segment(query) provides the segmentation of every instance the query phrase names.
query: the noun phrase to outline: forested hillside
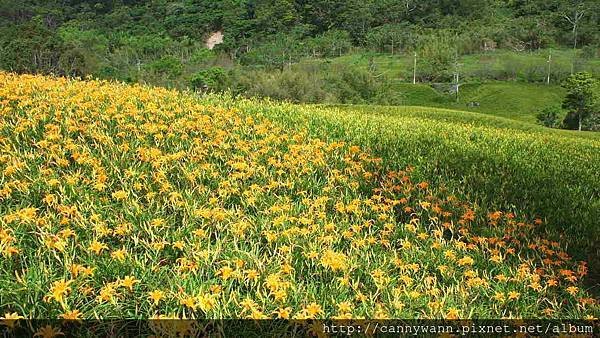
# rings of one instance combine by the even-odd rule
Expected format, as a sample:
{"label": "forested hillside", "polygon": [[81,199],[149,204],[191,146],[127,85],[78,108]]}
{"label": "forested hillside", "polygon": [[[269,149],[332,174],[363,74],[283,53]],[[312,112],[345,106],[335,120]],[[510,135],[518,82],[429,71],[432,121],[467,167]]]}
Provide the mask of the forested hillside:
{"label": "forested hillside", "polygon": [[[405,1],[379,0],[193,0],[173,1],[157,0],[149,1],[127,0],[59,1],[5,0],[0,3],[0,67],[19,72],[51,72],[70,75],[91,74],[102,77],[128,77],[123,71],[129,67],[148,70],[161,76],[178,76],[191,61],[198,62],[206,56],[202,41],[212,31],[223,30],[225,39],[219,48],[232,58],[241,60],[247,64],[281,65],[305,55],[324,56],[339,55],[354,47],[394,53],[411,50],[426,54],[436,44],[449,45],[455,54],[465,54],[498,48],[504,48],[522,51],[553,47],[585,47],[584,54],[596,56],[599,40],[600,5],[597,1],[525,0]],[[448,55],[429,60],[434,66],[443,66]]]}

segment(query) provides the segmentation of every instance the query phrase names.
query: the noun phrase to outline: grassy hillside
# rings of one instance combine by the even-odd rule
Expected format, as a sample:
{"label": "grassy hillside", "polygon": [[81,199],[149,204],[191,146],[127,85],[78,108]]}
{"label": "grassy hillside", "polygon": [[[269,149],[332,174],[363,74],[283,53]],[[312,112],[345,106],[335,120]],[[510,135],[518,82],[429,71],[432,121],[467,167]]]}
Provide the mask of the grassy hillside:
{"label": "grassy hillside", "polygon": [[596,245],[600,237],[600,144],[597,134],[554,130],[499,117],[421,107],[378,107],[361,106],[355,109],[351,106],[326,108],[275,104],[268,106],[243,101],[233,104],[253,113],[260,113],[293,126],[307,126],[314,136],[339,138],[365,146],[382,159],[385,166],[394,169],[413,164],[420,176],[452,191],[465,195],[486,210],[497,209],[516,212],[524,217],[543,217],[547,223],[538,230],[569,244],[570,253],[590,261],[597,284],[600,252]]}
{"label": "grassy hillside", "polygon": [[0,73],[0,199],[0,250],[0,306],[10,317],[51,318],[357,318],[597,318],[600,310],[583,282],[589,267],[569,255],[577,233],[584,253],[592,255],[590,244],[597,240],[600,142],[556,135],[486,127],[414,116],[390,116],[217,96],[199,97],[162,88]]}
{"label": "grassy hillside", "polygon": [[[565,94],[564,89],[558,86],[553,85],[549,86],[537,84],[515,83],[503,83],[469,84],[460,87],[460,103],[449,104],[448,107],[454,107],[458,109],[484,113],[532,123],[536,122],[535,115],[543,108],[553,105],[560,105]],[[473,102],[479,102],[479,107],[469,107],[464,103]]]}
{"label": "grassy hillside", "polygon": [[[451,78],[443,78],[436,82],[430,79],[412,84],[412,61],[409,56],[401,55],[395,56],[364,53],[355,53],[329,59],[310,58],[286,66],[279,70],[260,70],[241,77],[234,92],[244,96],[257,97],[268,97],[278,100],[288,100],[299,103],[350,104],[423,106],[475,112],[502,117],[526,123],[521,129],[536,129],[536,115],[546,108],[561,105],[566,93],[559,83],[570,74],[570,63],[572,51],[552,51],[558,74],[551,73],[551,83],[546,85],[544,67],[547,63],[542,56],[551,51],[539,51],[535,53],[521,53],[499,50],[483,54],[462,56],[460,60],[462,66],[459,93],[455,96]],[[587,70],[600,76],[600,60],[577,58],[574,70]],[[452,75],[453,65],[445,70],[439,72]],[[502,125],[507,122],[494,120]],[[532,78],[536,73],[540,78]]]}
{"label": "grassy hillside", "polygon": [[[487,83],[474,83],[462,85],[459,91],[459,102],[455,101],[455,96],[442,93],[425,84],[416,84],[396,83],[392,85],[395,93],[402,97],[400,104],[410,106],[431,106],[463,111],[468,111],[487,114],[535,124],[536,120],[535,116],[542,108],[560,104],[565,94],[564,89],[559,86],[553,85],[548,86],[544,85],[513,82],[491,82]],[[469,107],[468,102],[479,102],[479,107]]]}
{"label": "grassy hillside", "polygon": [[[584,58],[580,56],[574,57],[573,50],[554,50],[543,49],[533,52],[518,52],[506,50],[498,50],[481,53],[460,56],[458,61],[461,78],[469,81],[500,80],[513,80],[544,83],[547,73],[547,56],[552,53],[551,74],[551,81],[555,83],[571,73],[571,67],[575,71],[586,71],[600,76],[600,60],[596,58]],[[365,70],[370,68],[404,82],[411,82],[413,77],[413,68],[414,56],[408,52],[394,55],[365,52],[363,53],[352,53],[327,60],[308,60],[304,62],[326,62],[336,64],[342,64],[354,66]],[[417,77],[422,66],[417,58]],[[447,71],[454,72],[454,65]],[[441,69],[437,71],[443,73]]]}
{"label": "grassy hillside", "polygon": [[[534,123],[536,114],[544,107],[560,104],[565,94],[564,89],[560,87],[559,80],[570,74],[574,52],[567,50],[542,50],[535,52],[518,52],[499,50],[481,54],[465,55],[460,58],[461,87],[459,93],[459,101],[456,103],[455,97],[434,89],[429,84],[419,83],[412,85],[413,56],[404,54],[390,55],[367,53],[354,53],[324,61],[312,59],[302,61],[308,64],[343,65],[363,70],[371,69],[374,74],[384,75],[389,79],[393,94],[398,96],[401,104],[411,106],[431,106],[478,112]],[[577,57],[573,66],[575,71],[587,71],[600,76],[600,60],[594,58],[588,59]],[[552,53],[551,84],[545,85],[548,53]],[[466,104],[473,101],[481,105],[477,107],[470,107]]]}
{"label": "grassy hillside", "polygon": [[454,124],[487,127],[497,129],[507,129],[534,132],[541,136],[548,135],[552,135],[561,136],[569,138],[579,138],[596,140],[600,140],[600,133],[592,132],[581,132],[569,130],[547,128],[536,123],[521,121],[517,119],[510,118],[472,111],[418,106],[389,106],[367,105],[315,105],[315,107],[330,107],[339,109],[350,115],[355,115],[356,113],[367,114],[371,116],[404,117],[421,118],[427,120],[445,122],[450,125]]}

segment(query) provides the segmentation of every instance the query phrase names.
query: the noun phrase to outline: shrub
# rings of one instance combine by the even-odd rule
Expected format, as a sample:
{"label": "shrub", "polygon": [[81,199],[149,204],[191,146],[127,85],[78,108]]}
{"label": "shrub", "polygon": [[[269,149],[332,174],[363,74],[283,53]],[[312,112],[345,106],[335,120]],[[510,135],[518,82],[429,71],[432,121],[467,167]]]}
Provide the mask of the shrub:
{"label": "shrub", "polygon": [[190,84],[194,89],[206,91],[222,91],[226,89],[227,81],[228,76],[225,70],[221,67],[210,67],[212,68],[205,69],[194,74],[190,80]]}
{"label": "shrub", "polygon": [[314,103],[326,101],[335,101],[330,93],[329,96],[323,89],[323,83],[321,78],[308,72],[295,69],[286,69],[282,71],[264,71],[258,70],[243,72],[238,76],[235,91],[240,94],[251,97],[267,97],[279,100],[285,100],[293,102],[299,102]]}
{"label": "shrub", "polygon": [[600,48],[599,46],[587,45],[589,46],[585,46],[581,49],[581,53],[580,56],[585,59],[593,59],[600,56]]}
{"label": "shrub", "polygon": [[560,117],[562,114],[561,108],[557,106],[551,106],[542,109],[536,116],[537,122],[547,127],[553,128],[557,128],[560,124]]}
{"label": "shrub", "polygon": [[456,42],[456,37],[446,31],[434,34],[424,35],[420,37],[419,45],[421,46],[418,52],[418,66],[420,77],[424,80],[442,82],[450,81],[454,69],[453,65],[456,60],[457,55]]}
{"label": "shrub", "polygon": [[213,51],[210,50],[206,48],[198,48],[192,53],[191,57],[191,61],[197,63],[202,63],[207,61],[211,59],[214,55]]}
{"label": "shrub", "polygon": [[183,66],[180,60],[173,56],[167,55],[169,56],[164,56],[159,59],[152,62],[147,65],[147,68],[157,75],[165,76],[170,79],[173,79],[182,74]]}
{"label": "shrub", "polygon": [[232,81],[234,92],[249,97],[267,97],[279,100],[285,100],[293,102],[314,103],[361,103],[400,104],[402,100],[400,96],[392,90],[389,79],[382,76],[378,78],[367,71],[343,65],[312,65],[299,65],[281,70],[256,70],[239,72]]}

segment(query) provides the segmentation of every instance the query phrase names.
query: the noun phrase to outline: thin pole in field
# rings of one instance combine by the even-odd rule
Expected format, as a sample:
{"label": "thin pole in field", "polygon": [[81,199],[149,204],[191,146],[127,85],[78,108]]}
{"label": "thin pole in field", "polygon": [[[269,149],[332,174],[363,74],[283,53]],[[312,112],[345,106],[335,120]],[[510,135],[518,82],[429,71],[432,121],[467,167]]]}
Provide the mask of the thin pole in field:
{"label": "thin pole in field", "polygon": [[459,80],[460,82],[459,76],[460,72],[460,68],[462,65],[462,64],[458,62],[458,56],[456,53],[455,70],[454,78],[455,80],[455,86],[456,102],[459,102],[459,87],[460,85]]}
{"label": "thin pole in field", "polygon": [[459,73],[457,69],[456,80],[456,102],[460,101],[459,100]]}
{"label": "thin pole in field", "polygon": [[417,54],[415,51],[414,55],[414,59],[413,74],[413,84],[416,84],[416,70],[417,58]]}
{"label": "thin pole in field", "polygon": [[547,60],[548,66],[547,81],[547,85],[551,84],[550,83],[550,79],[551,63],[551,53],[549,53],[548,58],[548,62]]}

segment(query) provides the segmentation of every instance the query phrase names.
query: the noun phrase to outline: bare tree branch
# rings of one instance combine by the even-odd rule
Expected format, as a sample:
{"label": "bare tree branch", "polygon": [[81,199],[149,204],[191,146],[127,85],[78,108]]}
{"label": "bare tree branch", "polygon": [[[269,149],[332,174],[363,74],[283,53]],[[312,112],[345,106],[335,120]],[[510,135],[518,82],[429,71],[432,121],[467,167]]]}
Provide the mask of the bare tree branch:
{"label": "bare tree branch", "polygon": [[563,14],[563,17],[572,25],[573,39],[573,48],[575,49],[577,46],[577,29],[579,25],[579,21],[581,20],[585,13],[585,9],[579,6],[575,8],[575,9],[572,16],[566,15],[568,14]]}

